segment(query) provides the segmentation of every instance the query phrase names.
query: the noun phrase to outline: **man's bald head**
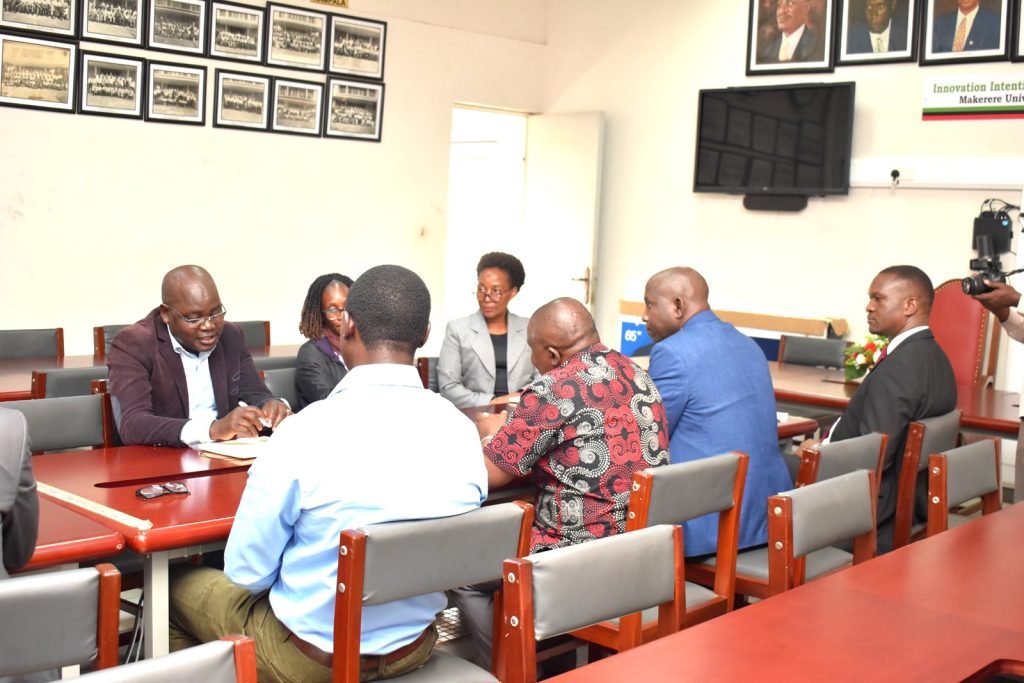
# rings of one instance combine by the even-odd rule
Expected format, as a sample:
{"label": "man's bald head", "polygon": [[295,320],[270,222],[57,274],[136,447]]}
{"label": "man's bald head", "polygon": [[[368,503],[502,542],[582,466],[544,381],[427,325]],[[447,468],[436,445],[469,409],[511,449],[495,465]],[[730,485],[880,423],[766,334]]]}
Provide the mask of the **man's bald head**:
{"label": "man's bald head", "polygon": [[649,279],[646,285],[644,294],[645,308],[643,319],[652,338],[656,342],[677,332],[693,315],[709,309],[708,299],[709,289],[706,281],[702,275],[694,269],[686,267],[675,267],[658,272]]}
{"label": "man's bald head", "polygon": [[193,290],[201,289],[212,293],[219,299],[215,282],[210,274],[204,268],[194,265],[183,265],[170,270],[163,278],[161,288],[161,299],[164,304],[176,305],[181,302],[182,295]]}
{"label": "man's bald head", "polygon": [[[162,304],[160,308],[161,318],[169,327],[174,337],[188,350],[194,353],[212,351],[217,345],[224,327],[224,309],[216,285],[208,272],[200,266],[184,265],[173,269],[164,276],[161,287]],[[195,324],[189,320],[199,320]]]}
{"label": "man's bald head", "polygon": [[541,372],[546,372],[561,365],[565,360],[580,351],[600,342],[600,338],[593,319],[587,308],[580,302],[571,298],[558,298],[540,307],[530,319],[527,332],[527,340],[532,352],[532,363]]}

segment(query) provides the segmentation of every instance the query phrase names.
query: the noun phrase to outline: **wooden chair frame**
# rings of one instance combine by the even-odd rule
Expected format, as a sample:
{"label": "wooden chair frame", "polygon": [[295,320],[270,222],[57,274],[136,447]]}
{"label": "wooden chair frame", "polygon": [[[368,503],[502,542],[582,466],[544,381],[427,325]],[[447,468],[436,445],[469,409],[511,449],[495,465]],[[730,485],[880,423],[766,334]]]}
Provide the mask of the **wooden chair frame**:
{"label": "wooden chair frame", "polygon": [[[911,543],[918,473],[920,470],[921,454],[926,428],[923,423],[914,421],[909,425],[897,482],[897,496],[893,534],[893,550]],[[956,446],[960,445],[961,439],[958,435]]]}
{"label": "wooden chair frame", "polygon": [[[91,394],[100,394],[101,400],[102,442],[97,444],[83,444],[83,447],[106,448],[115,446],[119,442],[117,429],[114,421],[111,395],[106,392],[107,380],[93,380],[91,384]],[[60,400],[59,398],[49,399],[42,398],[40,399],[27,399],[31,401],[39,401]],[[33,455],[42,455],[45,451],[33,450]]]}
{"label": "wooden chair frame", "polygon": [[[806,556],[793,557],[793,521],[792,498],[784,495],[776,495],[768,498],[769,577],[769,597],[801,585],[805,582]],[[872,523],[869,531],[854,538],[853,557],[853,565],[858,564],[875,556],[877,543],[877,485],[874,472],[868,470],[872,515]]]}
{"label": "wooden chair frame", "polygon": [[[996,318],[991,312],[984,310],[981,315],[979,324],[975,330],[966,330],[966,334],[971,334],[976,337],[975,356],[973,363],[972,381],[976,384],[988,384],[994,381],[997,365],[1001,331]],[[961,279],[952,279],[944,282],[935,287],[935,294],[937,298],[940,291],[951,287],[957,293],[962,295]]]}
{"label": "wooden chair frame", "polygon": [[[947,530],[949,521],[948,476],[947,456],[943,453],[930,454],[928,467],[929,489],[927,531],[926,535],[929,537]],[[981,496],[982,515],[989,515],[1002,509],[1001,490],[1001,441],[993,438],[995,463],[996,489]]]}
{"label": "wooden chair frame", "polygon": [[[342,531],[340,539],[334,624],[333,683],[359,683],[360,669],[359,655],[365,574],[366,542],[367,533],[354,529]],[[500,634],[500,621],[502,613],[502,592],[500,588],[494,595],[494,638],[492,658],[492,672],[498,678],[505,665],[505,655]],[[518,554],[523,557],[529,553],[534,514],[533,505],[516,500],[515,504],[524,510],[520,528]]]}
{"label": "wooden chair frame", "polygon": [[235,322],[235,324],[240,326],[247,325],[262,324],[264,336],[264,343],[260,344],[249,343],[247,340],[246,345],[248,349],[259,349],[268,350],[271,345],[270,320],[265,320],[261,321],[257,320],[252,321],[243,321]]}
{"label": "wooden chair frame", "polygon": [[234,660],[236,676],[236,683],[257,683],[256,644],[255,639],[251,636],[236,634],[222,636],[219,640],[232,642],[234,646]]}
{"label": "wooden chair frame", "polygon": [[[502,639],[507,641],[505,677],[501,679],[504,683],[532,683],[536,682],[537,644],[534,617],[532,564],[528,558],[508,559],[504,564],[503,579],[505,598]],[[674,526],[673,535],[675,560],[674,601],[660,605],[655,637],[662,637],[678,631],[685,611],[685,566],[683,556],[683,539],[681,526]],[[641,645],[642,640],[640,613],[621,616],[618,640],[621,651]]]}
{"label": "wooden chair frame", "polygon": [[[51,370],[32,370],[30,397],[33,399],[47,398],[48,373],[55,371],[59,371],[62,369],[58,368]],[[94,382],[101,381],[105,381],[106,378],[96,378],[90,381],[90,390]],[[91,391],[85,393],[98,393]]]}
{"label": "wooden chair frame", "polygon": [[[56,361],[62,361],[64,357],[64,332],[62,327],[58,327],[56,328],[52,328],[54,332],[55,338],[56,353],[54,357]],[[40,358],[45,357],[50,357],[48,356],[40,356]]]}
{"label": "wooden chair frame", "polygon": [[[800,463],[796,480],[794,484],[797,488],[817,482],[821,458],[820,444],[801,447],[798,452]],[[881,480],[884,464],[884,458],[888,441],[888,435],[882,433],[877,465],[875,469],[875,481],[877,485]]]}

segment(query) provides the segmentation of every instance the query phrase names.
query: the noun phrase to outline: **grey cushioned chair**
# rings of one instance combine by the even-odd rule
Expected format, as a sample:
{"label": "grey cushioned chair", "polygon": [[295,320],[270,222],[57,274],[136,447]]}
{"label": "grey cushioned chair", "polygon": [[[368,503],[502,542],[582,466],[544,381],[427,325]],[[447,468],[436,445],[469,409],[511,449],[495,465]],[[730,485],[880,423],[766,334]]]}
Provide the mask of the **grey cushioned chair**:
{"label": "grey cushioned chair", "polygon": [[193,681],[197,683],[256,683],[256,657],[255,640],[249,636],[231,635],[218,640],[192,647],[163,656],[84,675],[79,680],[88,683],[179,683],[183,681]]}
{"label": "grey cushioned chair", "polygon": [[91,395],[4,402],[3,406],[22,412],[25,416],[33,452],[57,451],[88,447],[107,447],[113,445],[114,432],[109,393]]}
{"label": "grey cushioned chair", "polygon": [[[443,518],[381,524],[345,531],[341,533],[338,569],[338,592],[335,606],[333,676],[334,683],[358,683],[360,670],[359,647],[363,606],[377,605],[405,598],[499,579],[505,558],[521,556],[528,552],[534,507],[523,503],[508,503],[479,508],[464,514]],[[468,661],[435,649],[426,666],[395,679],[406,683],[437,682],[442,683],[497,682],[496,677]],[[494,669],[500,666],[500,638],[495,638]],[[496,623],[500,614],[501,596],[495,595]]]}
{"label": "grey cushioned chair", "polygon": [[99,669],[117,665],[120,574],[111,564],[101,564],[91,568],[21,576],[0,581],[0,676],[52,670],[67,666],[92,664]]}
{"label": "grey cushioned chair", "polygon": [[876,482],[880,481],[888,437],[880,433],[872,433],[837,442],[806,447],[799,451],[800,467],[795,483],[797,487],[828,479],[861,469],[867,469],[875,472]]}
{"label": "grey cushioned chair", "polygon": [[108,376],[108,369],[103,366],[76,368],[55,368],[43,370],[33,370],[32,375],[31,395],[33,399],[88,395],[92,393],[91,384],[93,380],[105,380]]}
{"label": "grey cushioned chair", "polygon": [[97,326],[93,328],[94,354],[94,359],[103,359],[109,355],[112,340],[117,333],[130,325],[124,324],[110,325]]}
{"label": "grey cushioned chair", "polygon": [[949,526],[949,509],[976,498],[981,498],[983,515],[1001,510],[1000,459],[999,441],[991,439],[985,439],[980,441],[929,456],[928,470],[929,474],[929,506],[927,528],[927,535],[931,536],[946,530]]}
{"label": "grey cushioned chair", "polygon": [[782,335],[780,339],[778,359],[779,364],[793,364],[829,368],[842,368],[844,364],[844,353],[848,343],[844,340]]}
{"label": "grey cushioned chair", "polygon": [[621,650],[641,644],[640,620],[631,618],[638,612],[653,606],[659,609],[659,637],[677,631],[685,606],[684,569],[682,561],[682,534],[679,526],[660,525],[506,561],[503,566],[505,599],[502,639],[507,643],[507,675],[504,683],[529,683],[536,680],[536,644],[538,640],[576,631],[590,625],[621,616]]}
{"label": "grey cushioned chair", "polygon": [[[875,514],[877,498],[873,470],[860,470],[811,484],[768,498],[769,595],[774,595],[804,583],[804,581],[874,557],[876,549]],[[827,553],[827,569],[822,566],[826,563],[820,560],[813,575],[810,570],[808,555]],[[832,546],[850,539],[854,540],[853,555]]]}
{"label": "grey cushioned chair", "polygon": [[295,383],[296,373],[296,368],[292,367],[290,368],[284,368],[272,369],[263,371],[264,377],[264,381],[268,389],[275,397],[285,399],[292,408],[298,405],[298,396]]}
{"label": "grey cushioned chair", "polygon": [[264,371],[291,368],[295,368],[297,364],[297,355],[292,355],[288,356],[254,356],[253,360],[255,368],[260,371]]}
{"label": "grey cushioned chair", "polygon": [[[897,487],[897,499],[893,530],[893,549],[907,545],[913,536],[923,534],[928,513],[927,492],[927,470],[929,454],[951,450],[958,445],[961,411],[955,410],[947,414],[912,422],[909,426],[901,462]],[[915,527],[915,518],[918,523]]]}
{"label": "grey cushioned chair", "polygon": [[61,359],[64,355],[63,328],[56,328],[11,330],[0,330],[0,359],[30,358],[35,357]]}
{"label": "grey cushioned chair", "polygon": [[[732,610],[735,586],[735,569],[739,532],[740,511],[749,457],[739,451],[645,470],[634,474],[628,508],[627,531],[663,524],[677,524],[710,514],[718,514],[718,534],[715,566],[707,568],[703,577],[712,590],[689,580],[685,584],[685,612],[680,626],[692,626]],[[573,636],[614,651],[619,651],[619,620],[613,620],[575,631]],[[647,642],[657,634],[657,609],[648,609],[642,613],[642,641]]]}
{"label": "grey cushioned chair", "polygon": [[270,338],[270,321],[231,321],[242,329],[247,348],[252,349],[265,349],[271,345]]}

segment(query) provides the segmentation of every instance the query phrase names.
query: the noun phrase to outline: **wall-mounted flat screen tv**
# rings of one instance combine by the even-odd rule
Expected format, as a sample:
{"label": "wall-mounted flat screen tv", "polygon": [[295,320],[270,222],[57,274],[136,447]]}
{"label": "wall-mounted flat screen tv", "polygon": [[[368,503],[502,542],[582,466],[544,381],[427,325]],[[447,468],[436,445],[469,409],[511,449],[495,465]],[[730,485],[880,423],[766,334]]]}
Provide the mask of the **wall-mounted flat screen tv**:
{"label": "wall-mounted flat screen tv", "polygon": [[702,90],[699,95],[699,102],[694,191],[753,195],[758,194],[815,196],[848,193],[849,186],[855,83],[801,84]]}

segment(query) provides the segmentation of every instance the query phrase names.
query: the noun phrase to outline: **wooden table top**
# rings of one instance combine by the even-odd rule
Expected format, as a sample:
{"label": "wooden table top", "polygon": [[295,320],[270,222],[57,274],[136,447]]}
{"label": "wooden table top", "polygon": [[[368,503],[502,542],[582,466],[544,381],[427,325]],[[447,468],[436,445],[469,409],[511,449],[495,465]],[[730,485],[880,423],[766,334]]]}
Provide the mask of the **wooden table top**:
{"label": "wooden table top", "polygon": [[125,546],[125,540],[122,535],[102,524],[64,507],[45,497],[40,497],[39,533],[34,554],[23,570],[34,570],[61,564],[76,563],[117,555]]}
{"label": "wooden table top", "polygon": [[1018,505],[969,523],[705,623],[551,679],[560,682],[616,683],[633,680],[646,682],[780,680],[797,681],[957,681],[1000,658],[1024,660],[1024,583],[1020,579],[1020,567],[1024,565],[1024,505]]}

